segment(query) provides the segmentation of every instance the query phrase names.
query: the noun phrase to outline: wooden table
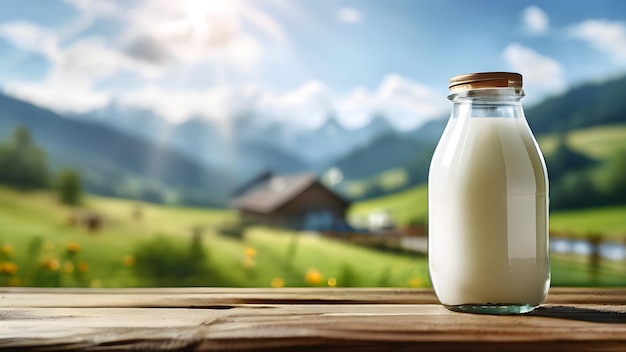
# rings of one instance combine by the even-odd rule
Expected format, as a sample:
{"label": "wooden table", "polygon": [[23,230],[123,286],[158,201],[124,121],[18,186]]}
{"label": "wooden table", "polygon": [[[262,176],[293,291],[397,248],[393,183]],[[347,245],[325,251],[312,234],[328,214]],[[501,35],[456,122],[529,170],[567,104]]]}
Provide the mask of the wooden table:
{"label": "wooden table", "polygon": [[518,316],[493,316],[451,312],[439,305],[432,291],[427,289],[332,289],[328,288],[270,289],[195,288],[147,289],[62,289],[0,288],[0,348],[15,350],[115,350],[133,349],[181,351],[194,350],[345,350],[350,351],[373,350],[403,350],[446,351],[450,350],[511,351],[529,350],[542,351],[626,351],[626,288],[600,289],[552,288],[544,305],[528,315]]}

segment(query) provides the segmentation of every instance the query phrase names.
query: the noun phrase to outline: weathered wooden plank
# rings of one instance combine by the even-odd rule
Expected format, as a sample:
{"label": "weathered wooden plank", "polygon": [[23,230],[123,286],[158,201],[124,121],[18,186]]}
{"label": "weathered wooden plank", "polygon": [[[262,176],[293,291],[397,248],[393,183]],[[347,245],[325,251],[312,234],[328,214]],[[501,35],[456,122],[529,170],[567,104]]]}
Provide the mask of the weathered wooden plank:
{"label": "weathered wooden plank", "polygon": [[[275,347],[318,346],[324,341],[340,345],[381,346],[386,343],[399,344],[436,344],[443,342],[488,345],[543,343],[552,344],[561,341],[575,341],[584,346],[597,346],[610,343],[622,347],[626,346],[626,311],[605,311],[611,316],[601,316],[605,323],[590,321],[553,318],[549,314],[524,316],[488,316],[452,313],[437,305],[296,305],[288,306],[236,308],[229,310],[197,309],[105,308],[91,309],[77,308],[13,309],[3,310],[3,317],[0,321],[0,347],[31,347],[57,345],[98,349],[141,347],[151,346],[196,348],[204,350],[239,349]],[[598,306],[578,307],[587,311],[599,311]]]}
{"label": "weathered wooden plank", "polygon": [[435,302],[431,290],[355,289],[124,289],[106,290],[58,289],[3,289],[0,293],[0,348],[38,350],[121,350],[128,349],[213,351],[218,350],[390,350],[409,350],[422,349],[435,351],[462,350],[523,350],[626,351],[626,289],[553,289],[547,303],[529,315],[519,316],[492,316],[450,312]]}
{"label": "weathered wooden plank", "polygon": [[[42,288],[0,288],[0,307],[7,307],[199,307],[222,307],[250,304],[367,304],[374,303],[397,304],[438,304],[432,289],[355,288],[284,288],[278,289],[256,288],[145,288],[119,289]],[[544,303],[549,304],[626,304],[626,288],[605,288],[601,289],[585,288],[552,288]]]}
{"label": "weathered wooden plank", "polygon": [[408,290],[404,289],[342,289],[320,288],[315,289],[303,288],[257,289],[190,288],[140,289],[87,289],[11,288],[0,291],[0,305],[7,307],[17,307],[21,306],[36,307],[195,307],[232,306],[248,304],[361,304],[382,302],[396,304],[404,304],[408,303],[419,304],[425,303],[434,304],[438,302],[431,289]]}

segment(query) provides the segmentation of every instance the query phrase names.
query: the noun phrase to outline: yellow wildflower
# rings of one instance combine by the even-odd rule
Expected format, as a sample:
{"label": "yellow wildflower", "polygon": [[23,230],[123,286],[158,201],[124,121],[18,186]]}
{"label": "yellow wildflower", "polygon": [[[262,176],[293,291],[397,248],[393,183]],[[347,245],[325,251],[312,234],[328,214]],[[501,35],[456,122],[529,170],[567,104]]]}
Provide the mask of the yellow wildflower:
{"label": "yellow wildflower", "polygon": [[77,265],[77,270],[81,273],[86,273],[89,269],[89,265],[84,261],[79,261]]}
{"label": "yellow wildflower", "polygon": [[134,256],[132,255],[127,255],[123,257],[122,261],[124,266],[129,267],[131,267],[135,265],[136,261]]}
{"label": "yellow wildflower", "polygon": [[412,287],[423,287],[424,284],[422,279],[418,277],[414,277],[409,280],[409,286]]}
{"label": "yellow wildflower", "polygon": [[63,265],[63,272],[66,273],[72,273],[74,270],[74,264],[70,261],[65,261]]}
{"label": "yellow wildflower", "polygon": [[280,288],[284,287],[284,280],[279,277],[275,277],[271,282],[271,286],[275,288]]}
{"label": "yellow wildflower", "polygon": [[72,241],[73,242],[69,242],[66,244],[66,248],[67,252],[74,254],[80,251],[80,244]]}
{"label": "yellow wildflower", "polygon": [[323,277],[321,273],[316,269],[312,268],[308,270],[306,274],[305,279],[307,283],[312,285],[316,285],[322,282]]}
{"label": "yellow wildflower", "polygon": [[51,259],[44,261],[43,266],[49,270],[51,271],[55,271],[59,270],[60,266],[59,260],[57,259]]}
{"label": "yellow wildflower", "polygon": [[5,263],[0,263],[0,272],[5,273],[9,275],[12,275],[16,273],[18,269],[17,265],[15,263],[11,262],[3,262]]}
{"label": "yellow wildflower", "polygon": [[251,247],[247,247],[245,251],[245,256],[248,257],[255,257],[256,255],[257,254],[255,249]]}
{"label": "yellow wildflower", "polygon": [[11,245],[7,244],[5,244],[1,247],[0,248],[0,253],[8,257],[10,257],[12,254],[14,250],[14,249]]}
{"label": "yellow wildflower", "polygon": [[328,286],[331,287],[336,287],[337,283],[337,281],[335,277],[330,277],[327,281]]}

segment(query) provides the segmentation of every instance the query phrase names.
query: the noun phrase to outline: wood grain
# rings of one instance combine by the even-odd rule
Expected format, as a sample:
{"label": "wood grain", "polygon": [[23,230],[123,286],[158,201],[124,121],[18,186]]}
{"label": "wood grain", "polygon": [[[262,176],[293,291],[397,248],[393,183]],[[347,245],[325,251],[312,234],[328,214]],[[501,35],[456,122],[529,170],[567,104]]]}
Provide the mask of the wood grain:
{"label": "wood grain", "polygon": [[51,289],[12,288],[0,290],[0,348],[15,350],[123,350],[132,349],[181,351],[264,350],[411,350],[422,349],[428,351],[477,350],[485,351],[498,350],[520,351],[530,349],[580,351],[626,351],[626,289],[586,289],[564,288],[552,289],[544,305],[530,314],[519,316],[492,316],[450,312],[438,304],[432,291],[423,289],[242,289],[220,288],[121,289]]}

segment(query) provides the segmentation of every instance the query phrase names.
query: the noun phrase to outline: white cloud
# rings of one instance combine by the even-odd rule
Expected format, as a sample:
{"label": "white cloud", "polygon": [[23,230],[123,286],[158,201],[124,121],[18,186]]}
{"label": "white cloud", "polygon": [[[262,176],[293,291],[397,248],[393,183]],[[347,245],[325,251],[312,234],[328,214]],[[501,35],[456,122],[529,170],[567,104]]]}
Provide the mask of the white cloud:
{"label": "white cloud", "polygon": [[55,58],[59,53],[58,42],[57,35],[52,31],[32,23],[23,21],[14,21],[0,25],[0,36],[7,40],[16,47],[23,50],[37,53],[48,57]]}
{"label": "white cloud", "polygon": [[123,11],[119,6],[117,2],[110,0],[62,0],[65,2],[73,6],[78,10],[84,13],[89,13],[100,16],[108,16],[115,17],[120,15]]}
{"label": "white cloud", "polygon": [[274,118],[279,119],[284,123],[293,123],[311,127],[319,126],[329,115],[334,115],[346,128],[357,128],[366,124],[375,114],[382,114],[392,122],[397,128],[404,129],[416,127],[429,119],[441,116],[449,109],[448,103],[444,96],[427,87],[396,74],[391,74],[383,78],[378,88],[374,92],[359,86],[346,94],[336,93],[320,81],[310,81],[291,91],[277,93],[268,89],[257,90],[254,99],[246,99],[257,111],[269,113]]}
{"label": "white cloud", "polygon": [[518,43],[512,43],[506,47],[503,53],[503,57],[512,69],[522,74],[524,78],[524,86],[536,88],[539,90],[559,90],[565,88],[565,81],[564,72],[561,64],[554,59],[543,55],[530,48],[522,46]]}
{"label": "white cloud", "polygon": [[138,7],[127,11],[125,18],[127,26],[122,39],[127,45],[143,38],[148,38],[153,43],[160,46],[159,50],[179,64],[190,65],[209,62],[246,70],[254,69],[266,54],[268,49],[289,46],[288,36],[280,24],[263,12],[253,7],[251,2],[229,1],[200,1],[196,0],[176,1],[143,0]]}
{"label": "white cloud", "polygon": [[6,93],[17,98],[31,102],[36,105],[48,108],[61,113],[65,112],[82,113],[106,106],[111,100],[111,94],[106,91],[95,91],[89,88],[46,82],[14,82],[5,85],[4,89]]}
{"label": "white cloud", "polygon": [[147,62],[138,60],[112,48],[108,47],[102,39],[94,37],[90,37],[76,41],[66,48],[60,49],[58,58],[51,59],[53,66],[48,73],[48,77],[53,80],[60,80],[79,85],[91,85],[103,78],[109,77],[121,71],[125,71],[135,73],[147,78],[155,78],[161,75],[159,68]]}
{"label": "white cloud", "polygon": [[74,7],[80,15],[59,29],[58,34],[61,38],[66,39],[75,37],[92,26],[97,18],[111,18],[120,20],[124,18],[125,11],[120,7],[120,3],[116,2],[113,0],[63,0],[67,3]]}
{"label": "white cloud", "polygon": [[158,67],[142,61],[134,59],[108,46],[101,38],[91,37],[77,40],[64,47],[60,46],[58,34],[50,30],[28,22],[19,21],[7,23],[0,27],[0,35],[22,50],[43,55],[49,63],[49,68],[42,81],[37,82],[9,82],[4,85],[4,89],[7,93],[42,106],[50,108],[58,112],[83,112],[104,106],[110,101],[110,94],[105,91],[97,91],[93,88],[98,81],[124,71],[135,73],[147,78],[153,78],[160,75]]}
{"label": "white cloud", "polygon": [[449,109],[446,98],[432,89],[395,74],[390,74],[384,78],[376,91],[371,92],[361,88],[354,89],[347,97],[337,100],[337,108],[343,121],[346,125],[355,127],[366,123],[373,114],[380,113],[386,115],[397,128],[411,128],[421,124],[430,118],[439,117]]}
{"label": "white cloud", "polygon": [[522,16],[524,27],[528,33],[533,34],[541,34],[547,32],[549,28],[549,18],[547,14],[540,8],[536,6],[530,6],[525,8],[522,14]]}
{"label": "white cloud", "polygon": [[[255,69],[268,50],[289,45],[288,37],[278,23],[246,2],[232,1],[227,2],[187,0],[178,1],[142,0],[122,9],[119,2],[107,0],[64,0],[76,8],[78,15],[74,20],[56,30],[45,28],[31,22],[17,21],[0,25],[0,36],[6,39],[19,49],[44,56],[49,63],[48,70],[42,80],[33,82],[6,82],[3,88],[8,93],[60,112],[81,112],[101,107],[109,102],[115,89],[114,82],[108,89],[98,88],[98,84],[104,80],[122,74],[139,76],[148,87],[155,83],[155,79],[164,78],[180,81],[180,71],[191,72],[200,65],[208,65],[218,73],[233,70],[246,72]],[[97,35],[86,36],[82,35],[98,18],[112,18],[120,23],[122,35],[105,40]],[[181,92],[177,100],[196,106],[199,98],[191,97],[194,93]],[[177,114],[161,106],[162,113],[178,120]],[[166,98],[173,95],[168,91]]]}
{"label": "white cloud", "polygon": [[573,37],[587,42],[593,48],[598,51],[609,55],[614,60],[619,63],[623,63],[626,59],[626,23],[619,21],[613,21],[597,19],[592,19],[583,22],[569,28],[569,34]]}
{"label": "white cloud", "polygon": [[[388,75],[374,91],[359,87],[345,94],[334,92],[320,81],[309,81],[294,89],[280,92],[260,85],[235,85],[223,80],[206,89],[169,87],[159,83],[165,81],[185,82],[180,76],[181,71],[192,72],[197,67],[228,70],[253,70],[270,50],[289,47],[289,38],[280,25],[270,17],[243,2],[233,1],[222,7],[223,2],[142,0],[123,10],[115,1],[65,0],[76,8],[80,15],[70,24],[56,31],[28,22],[13,22],[0,25],[0,35],[19,49],[45,56],[50,66],[41,81],[5,83],[3,88],[9,94],[59,112],[84,112],[103,107],[112,102],[151,110],[169,121],[180,122],[192,116],[225,119],[241,112],[251,112],[272,120],[314,128],[332,114],[347,127],[361,127],[375,114],[385,114],[400,128],[412,127],[444,113],[448,108],[445,98],[429,88],[398,75]],[[93,24],[96,18],[115,18],[122,27],[120,36],[106,39],[82,33]],[[120,91],[114,86],[101,86],[101,82],[113,79],[122,73],[142,78],[144,88]],[[354,8],[342,8],[337,13],[338,18],[347,23],[357,23],[363,20],[362,14]]]}
{"label": "white cloud", "polygon": [[159,67],[130,57],[106,47],[102,41],[97,38],[87,38],[75,42],[65,49],[54,45],[48,51],[54,54],[46,54],[50,66],[44,78],[38,82],[9,82],[4,85],[4,90],[9,94],[34,103],[38,105],[50,108],[58,112],[84,112],[103,107],[111,101],[111,94],[108,90],[96,89],[96,84],[101,80],[115,75],[121,72],[128,72],[138,74],[147,79],[158,77],[161,73]]}
{"label": "white cloud", "polygon": [[267,113],[287,124],[297,124],[308,127],[314,127],[320,124],[327,118],[330,113],[334,113],[334,106],[335,94],[325,85],[321,82],[312,80],[291,91],[279,93],[274,92],[268,89],[263,89],[261,93],[257,95],[258,99],[253,102],[254,108],[258,111]]}
{"label": "white cloud", "polygon": [[360,23],[363,19],[362,13],[358,10],[354,8],[348,7],[343,7],[345,8],[341,8],[337,11],[336,15],[339,21],[346,23],[353,24]]}
{"label": "white cloud", "polygon": [[445,97],[431,89],[398,75],[388,75],[374,92],[360,87],[344,95],[334,92],[320,81],[310,81],[290,91],[277,92],[267,87],[250,85],[242,87],[224,86],[198,91],[172,91],[153,86],[137,91],[126,93],[118,97],[120,103],[153,111],[171,122],[180,122],[191,116],[203,116],[211,118],[226,119],[242,112],[253,113],[258,117],[307,128],[313,128],[320,125],[330,114],[335,115],[342,124],[349,128],[355,128],[365,125],[374,114],[384,114],[397,128],[406,129],[416,127],[429,119],[443,115],[449,108]]}
{"label": "white cloud", "polygon": [[231,109],[234,105],[233,96],[231,89],[224,87],[217,87],[205,90],[187,91],[165,89],[159,86],[151,85],[141,89],[121,94],[116,97],[117,101],[123,105],[132,106],[150,110],[167,120],[174,123],[181,122],[192,116],[202,116],[216,118],[221,118],[232,113]]}
{"label": "white cloud", "polygon": [[220,120],[224,120],[243,112],[256,114],[275,121],[307,127],[313,127],[321,124],[333,109],[334,95],[325,85],[318,81],[310,81],[293,90],[282,92],[277,92],[264,86],[250,85],[239,87],[223,85],[202,90],[175,91],[155,86],[150,86],[143,89],[122,94],[115,98],[122,104],[151,110],[167,120],[174,123],[181,122],[192,116],[201,116]]}

